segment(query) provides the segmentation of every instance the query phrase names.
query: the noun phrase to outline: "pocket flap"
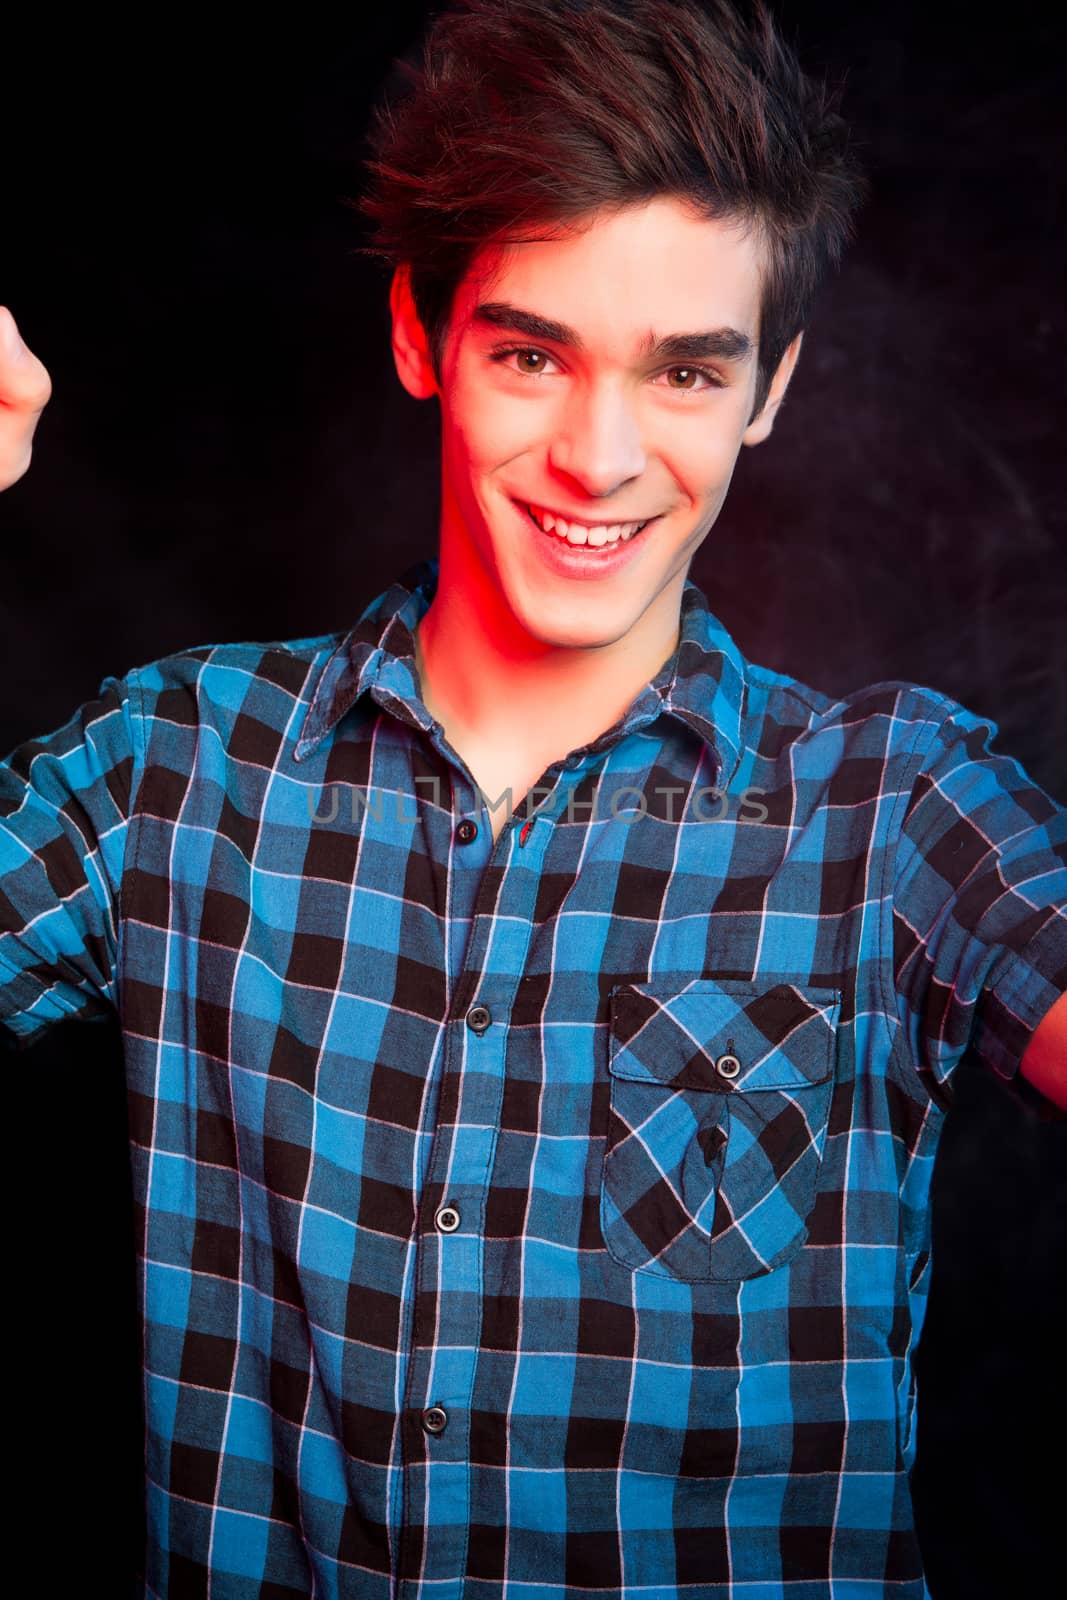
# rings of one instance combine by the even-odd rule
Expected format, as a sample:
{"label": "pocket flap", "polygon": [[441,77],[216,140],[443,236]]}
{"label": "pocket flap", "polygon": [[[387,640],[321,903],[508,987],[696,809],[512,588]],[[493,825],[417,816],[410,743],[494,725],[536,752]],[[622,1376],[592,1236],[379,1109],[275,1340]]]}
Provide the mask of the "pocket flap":
{"label": "pocket flap", "polygon": [[831,1077],[841,994],[839,989],[782,982],[757,983],[700,978],[681,989],[659,982],[619,985],[611,989],[609,1071],[614,1077],[681,1089],[701,1089],[717,1093],[770,1089],[796,1089]]}

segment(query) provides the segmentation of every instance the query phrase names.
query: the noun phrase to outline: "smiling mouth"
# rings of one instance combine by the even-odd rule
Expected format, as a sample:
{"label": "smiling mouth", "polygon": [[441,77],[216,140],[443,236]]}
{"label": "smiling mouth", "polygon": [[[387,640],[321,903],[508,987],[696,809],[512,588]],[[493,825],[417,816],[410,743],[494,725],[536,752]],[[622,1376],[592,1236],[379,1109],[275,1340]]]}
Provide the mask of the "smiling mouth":
{"label": "smiling mouth", "polygon": [[639,537],[656,518],[651,518],[637,525],[620,523],[611,526],[625,531],[616,532],[610,537],[605,537],[606,525],[591,528],[582,524],[568,524],[564,519],[554,518],[554,526],[550,529],[542,525],[529,503],[516,502],[540,534],[573,549],[589,549],[612,550]]}

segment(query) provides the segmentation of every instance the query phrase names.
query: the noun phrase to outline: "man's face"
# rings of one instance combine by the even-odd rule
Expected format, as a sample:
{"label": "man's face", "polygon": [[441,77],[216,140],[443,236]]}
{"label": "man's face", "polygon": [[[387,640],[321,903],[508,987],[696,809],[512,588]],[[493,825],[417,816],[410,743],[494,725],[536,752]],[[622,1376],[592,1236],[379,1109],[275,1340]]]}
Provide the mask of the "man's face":
{"label": "man's face", "polygon": [[[677,621],[682,589],[693,556],[719,515],[741,445],[766,437],[800,342],[788,351],[761,417],[749,425],[755,391],[762,257],[757,239],[724,222],[697,220],[678,202],[660,197],[647,205],[600,215],[587,231],[562,241],[523,244],[484,254],[457,290],[438,390],[402,273],[393,283],[394,349],[401,380],[418,397],[440,394],[442,421],[441,588],[460,589],[501,645],[520,657],[547,647],[593,649],[622,642],[640,621],[643,638]],[[633,537],[595,546],[542,530],[530,516],[530,505],[593,524],[651,522]],[[688,346],[647,354],[641,346],[682,334],[708,334],[708,350]],[[508,307],[556,324],[555,333],[515,319]]]}

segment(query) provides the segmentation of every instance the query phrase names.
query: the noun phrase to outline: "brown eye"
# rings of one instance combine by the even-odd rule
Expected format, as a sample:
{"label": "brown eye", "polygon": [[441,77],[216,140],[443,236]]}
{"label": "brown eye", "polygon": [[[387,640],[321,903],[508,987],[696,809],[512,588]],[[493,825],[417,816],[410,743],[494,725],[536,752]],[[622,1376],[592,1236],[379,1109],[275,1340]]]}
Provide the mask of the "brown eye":
{"label": "brown eye", "polygon": [[668,385],[675,388],[675,392],[686,393],[700,393],[712,389],[724,387],[723,381],[713,370],[695,366],[678,366],[666,370],[668,375],[681,374],[705,380],[703,385]]}
{"label": "brown eye", "polygon": [[[491,360],[496,363],[510,362],[514,359],[530,357],[543,362],[549,359],[544,353],[534,348],[526,347],[510,347],[492,353]],[[510,366],[508,370],[529,376],[543,376],[543,369],[533,369],[521,366]]]}

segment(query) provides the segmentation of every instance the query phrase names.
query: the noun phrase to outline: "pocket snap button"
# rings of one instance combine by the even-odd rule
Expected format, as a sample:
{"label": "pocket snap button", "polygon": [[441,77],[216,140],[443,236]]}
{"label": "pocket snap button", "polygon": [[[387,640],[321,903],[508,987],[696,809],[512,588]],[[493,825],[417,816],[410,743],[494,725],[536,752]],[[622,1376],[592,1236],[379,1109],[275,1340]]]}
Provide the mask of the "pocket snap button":
{"label": "pocket snap button", "polygon": [[730,1079],[736,1078],[741,1069],[741,1063],[738,1057],[732,1054],[724,1054],[716,1060],[716,1069],[721,1076]]}

